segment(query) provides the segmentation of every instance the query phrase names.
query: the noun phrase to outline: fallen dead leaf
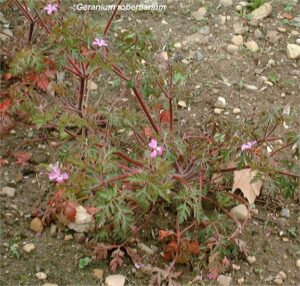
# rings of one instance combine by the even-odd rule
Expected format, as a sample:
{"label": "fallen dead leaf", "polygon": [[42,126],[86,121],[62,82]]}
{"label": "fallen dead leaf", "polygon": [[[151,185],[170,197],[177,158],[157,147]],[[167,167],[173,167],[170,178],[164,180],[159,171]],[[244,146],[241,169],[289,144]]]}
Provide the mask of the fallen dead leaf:
{"label": "fallen dead leaf", "polygon": [[256,174],[257,176],[257,171],[252,170],[249,168],[241,170],[237,171],[234,171],[234,184],[233,182],[232,192],[235,192],[239,188],[242,192],[245,198],[248,200],[249,204],[253,204],[257,196],[259,196],[262,185],[262,181],[261,180],[257,180],[254,182],[251,181],[255,178]]}

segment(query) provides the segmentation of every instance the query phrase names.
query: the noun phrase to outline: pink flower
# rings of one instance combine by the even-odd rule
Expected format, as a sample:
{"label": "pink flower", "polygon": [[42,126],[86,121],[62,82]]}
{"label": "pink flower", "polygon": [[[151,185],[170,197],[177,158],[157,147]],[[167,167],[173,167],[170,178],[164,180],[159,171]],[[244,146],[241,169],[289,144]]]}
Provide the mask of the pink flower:
{"label": "pink flower", "polygon": [[95,38],[93,42],[93,46],[95,46],[99,48],[100,47],[107,47],[108,45],[106,40],[98,38]]}
{"label": "pink flower", "polygon": [[241,149],[243,151],[251,149],[253,145],[254,145],[258,142],[256,141],[250,141],[244,144],[242,144]]}
{"label": "pink flower", "polygon": [[47,4],[44,8],[44,10],[46,10],[48,15],[51,15],[58,11],[58,5],[56,4]]}
{"label": "pink flower", "polygon": [[154,157],[158,156],[162,155],[163,151],[163,147],[161,146],[157,146],[157,141],[155,139],[151,139],[150,144],[149,142],[149,146],[152,150],[150,156],[152,158],[156,158]]}
{"label": "pink flower", "polygon": [[49,180],[54,181],[56,181],[58,183],[63,183],[64,181],[69,179],[69,175],[66,173],[61,173],[61,169],[59,168],[58,163],[54,164],[51,164],[50,166],[50,170],[51,170],[48,175]]}

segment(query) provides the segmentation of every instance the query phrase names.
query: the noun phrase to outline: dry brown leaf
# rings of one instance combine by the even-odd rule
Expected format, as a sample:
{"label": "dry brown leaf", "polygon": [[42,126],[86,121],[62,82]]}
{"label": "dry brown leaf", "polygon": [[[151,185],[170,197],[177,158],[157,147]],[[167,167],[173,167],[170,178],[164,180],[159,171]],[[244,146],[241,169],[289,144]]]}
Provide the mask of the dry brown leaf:
{"label": "dry brown leaf", "polygon": [[262,185],[262,181],[260,180],[256,180],[255,182],[251,183],[251,182],[255,177],[257,175],[257,171],[252,170],[249,168],[241,170],[237,171],[234,171],[234,181],[232,189],[232,192],[236,191],[237,189],[241,190],[245,198],[248,200],[249,204],[253,204],[257,196],[259,196]]}

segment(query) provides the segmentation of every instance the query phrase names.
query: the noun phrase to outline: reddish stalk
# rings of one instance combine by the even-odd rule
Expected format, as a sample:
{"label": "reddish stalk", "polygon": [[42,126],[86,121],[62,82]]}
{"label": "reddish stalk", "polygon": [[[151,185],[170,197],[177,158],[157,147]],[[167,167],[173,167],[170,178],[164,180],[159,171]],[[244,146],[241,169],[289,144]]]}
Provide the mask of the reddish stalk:
{"label": "reddish stalk", "polygon": [[114,17],[117,12],[118,8],[118,7],[122,2],[124,0],[119,0],[119,1],[114,10],[111,16],[110,17],[108,22],[104,30],[104,35],[106,35],[110,27]]}
{"label": "reddish stalk", "polygon": [[114,154],[123,159],[127,161],[128,161],[128,162],[140,167],[144,167],[143,163],[139,161],[135,160],[124,154],[118,151],[119,152],[115,152]]}

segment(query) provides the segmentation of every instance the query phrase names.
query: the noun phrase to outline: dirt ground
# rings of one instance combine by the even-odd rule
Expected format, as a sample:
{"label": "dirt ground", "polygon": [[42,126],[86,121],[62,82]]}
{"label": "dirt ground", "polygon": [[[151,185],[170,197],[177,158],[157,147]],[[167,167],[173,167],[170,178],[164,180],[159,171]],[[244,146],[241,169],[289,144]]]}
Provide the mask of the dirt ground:
{"label": "dirt ground", "polygon": [[[292,20],[288,22],[282,15],[292,3],[294,10],[288,12],[296,19],[300,17],[300,3],[296,0],[278,0],[272,2],[273,10],[271,17],[262,20],[258,26],[252,26],[236,10],[237,1],[230,7],[221,7],[218,0],[203,1],[189,0],[179,1],[159,1],[167,5],[165,12],[126,12],[120,13],[118,25],[138,29],[145,27],[151,28],[155,37],[163,45],[166,39],[170,48],[169,56],[177,61],[182,61],[187,66],[188,74],[185,93],[178,95],[178,99],[186,102],[187,108],[178,110],[179,117],[183,125],[192,125],[196,128],[203,128],[203,121],[209,113],[217,119],[233,121],[254,118],[261,111],[270,111],[274,105],[284,106],[288,104],[295,108],[299,107],[300,87],[300,61],[288,59],[285,46],[300,38],[300,23]],[[42,142],[33,140],[39,132],[19,123],[15,131],[1,140],[1,155],[9,161],[1,168],[0,189],[9,186],[16,189],[16,194],[11,198],[0,196],[1,218],[0,285],[41,285],[46,282],[61,285],[101,285],[102,280],[93,276],[93,269],[100,269],[104,270],[103,279],[111,273],[106,263],[93,260],[84,270],[78,267],[79,258],[91,257],[91,253],[79,242],[64,239],[70,230],[50,234],[49,225],[39,236],[29,230],[32,210],[37,206],[45,202],[51,189],[49,182],[42,176],[36,166],[42,163],[53,163],[56,150]],[[240,266],[240,270],[232,270],[233,284],[248,285],[274,285],[274,278],[281,270],[286,274],[283,285],[300,285],[300,272],[295,263],[300,257],[300,218],[299,201],[288,201],[279,197],[276,203],[267,201],[263,195],[257,206],[259,213],[252,217],[242,236],[249,246],[250,255],[257,259],[252,264],[245,260],[238,260],[233,263]],[[227,48],[234,34],[232,25],[241,21],[248,30],[243,33],[244,42],[254,39],[260,50],[252,52],[243,47],[235,54],[228,53]],[[139,271],[128,261],[122,269],[116,271],[127,277],[127,285],[147,285],[148,278]],[[20,166],[8,155],[17,151],[33,152],[33,156],[28,165]],[[183,275],[178,281],[184,285],[194,285],[193,278],[202,273],[187,267],[182,267]],[[203,43],[185,43],[186,37],[202,30],[205,39]],[[215,114],[214,105],[219,96],[225,97],[227,104],[221,114]],[[197,21],[191,16],[191,12],[196,11],[204,6],[207,10],[204,20]],[[25,243],[34,243],[36,249],[27,254],[21,249]],[[283,207],[290,210],[290,218],[280,217],[280,212]],[[34,274],[44,272],[48,275],[45,281],[38,280]],[[93,17],[108,17],[106,12],[90,12]],[[217,282],[210,282],[204,277],[203,281],[198,282],[199,285],[215,285]],[[149,259],[160,260],[159,250]],[[299,130],[299,122],[295,121],[290,128]],[[277,31],[276,36],[270,36],[270,31]],[[248,85],[258,87],[253,90]],[[232,112],[238,108],[240,112]],[[151,244],[150,240],[144,244]]]}

